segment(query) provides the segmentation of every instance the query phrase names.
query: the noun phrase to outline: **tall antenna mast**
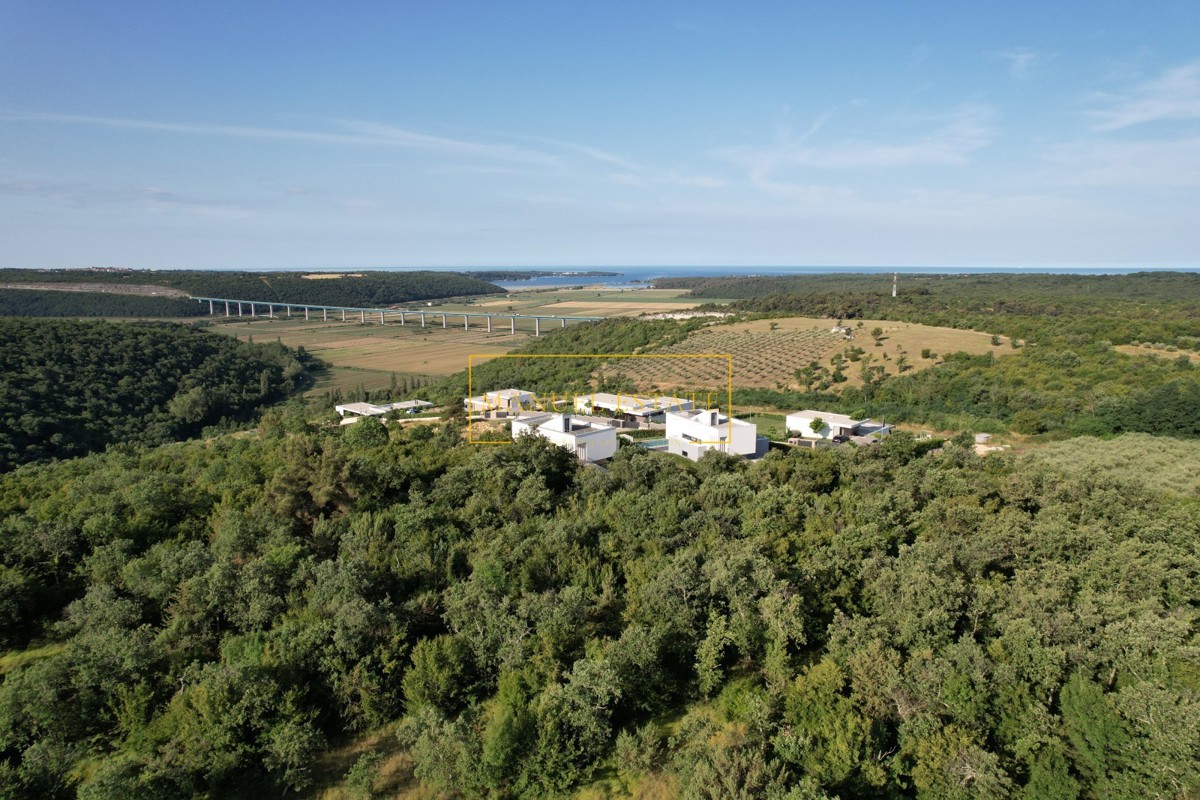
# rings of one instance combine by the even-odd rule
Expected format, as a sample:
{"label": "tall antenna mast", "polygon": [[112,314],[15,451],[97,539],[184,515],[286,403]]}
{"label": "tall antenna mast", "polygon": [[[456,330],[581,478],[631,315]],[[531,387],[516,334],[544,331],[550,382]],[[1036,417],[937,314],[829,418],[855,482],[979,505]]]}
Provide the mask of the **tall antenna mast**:
{"label": "tall antenna mast", "polygon": [[893,278],[892,296],[893,298],[897,297],[898,271],[897,273],[894,273]]}

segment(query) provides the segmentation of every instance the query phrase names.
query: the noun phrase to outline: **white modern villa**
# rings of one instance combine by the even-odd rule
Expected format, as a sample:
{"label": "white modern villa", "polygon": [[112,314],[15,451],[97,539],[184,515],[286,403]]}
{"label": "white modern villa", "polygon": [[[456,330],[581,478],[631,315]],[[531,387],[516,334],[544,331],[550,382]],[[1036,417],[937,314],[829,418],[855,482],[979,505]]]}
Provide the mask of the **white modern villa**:
{"label": "white modern villa", "polygon": [[[844,437],[867,436],[872,435],[883,436],[890,432],[890,426],[867,419],[856,420],[846,415],[823,411],[808,409],[787,415],[785,424],[787,430],[807,439],[820,439],[829,440],[839,436]],[[820,420],[820,425],[814,430],[815,420]]]}
{"label": "white modern villa", "polygon": [[464,400],[464,408],[468,413],[487,414],[492,413],[498,416],[504,416],[524,411],[532,411],[537,407],[535,395],[531,392],[512,388],[500,390],[490,391],[478,396],[470,397]]}
{"label": "white modern villa", "polygon": [[351,424],[364,417],[373,416],[381,416],[392,411],[402,411],[409,414],[416,413],[423,409],[434,407],[433,403],[422,400],[411,400],[393,403],[375,404],[362,402],[339,405],[335,405],[335,411],[342,417],[341,424]]}
{"label": "white modern villa", "polygon": [[566,413],[530,413],[519,415],[511,421],[513,441],[523,434],[540,436],[574,453],[581,461],[594,462],[612,457],[617,449],[616,429],[611,426],[578,419]]}
{"label": "white modern villa", "polygon": [[758,446],[756,425],[728,416],[715,409],[697,411],[665,412],[667,446],[668,452],[697,461],[710,450],[745,456],[755,456]]}
{"label": "white modern villa", "polygon": [[615,417],[622,418],[639,423],[662,422],[666,412],[691,410],[694,406],[690,400],[676,397],[664,396],[647,397],[630,394],[597,393],[576,396],[574,400],[575,410],[584,413],[607,412]]}

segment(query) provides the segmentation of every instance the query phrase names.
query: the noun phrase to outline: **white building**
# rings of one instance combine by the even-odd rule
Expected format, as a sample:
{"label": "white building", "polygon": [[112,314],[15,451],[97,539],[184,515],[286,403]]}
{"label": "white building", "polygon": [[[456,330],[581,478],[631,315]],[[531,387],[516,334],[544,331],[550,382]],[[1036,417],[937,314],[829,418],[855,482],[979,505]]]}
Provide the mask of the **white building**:
{"label": "white building", "polygon": [[718,409],[695,411],[669,412],[665,414],[668,451],[673,454],[684,456],[694,461],[698,460],[710,450],[745,456],[755,455],[757,448],[757,434],[756,425],[722,414]]}
{"label": "white building", "polygon": [[540,436],[574,453],[581,461],[594,462],[612,457],[617,449],[616,429],[610,426],[581,420],[565,413],[545,413],[541,414],[523,414],[513,419],[511,426],[513,440],[524,434]]}
{"label": "white building", "polygon": [[667,396],[641,397],[631,394],[597,393],[576,396],[574,400],[575,410],[586,413],[604,410],[615,416],[627,418],[640,422],[662,422],[666,411],[681,411],[693,409],[691,400]]}
{"label": "white building", "polygon": [[362,402],[336,405],[335,410],[342,419],[342,424],[350,424],[363,417],[372,416],[381,416],[392,411],[403,411],[407,413],[416,413],[421,409],[434,407],[433,403],[422,400],[410,400],[395,403],[375,404]]}
{"label": "white building", "polygon": [[[857,437],[874,435],[880,437],[887,435],[890,431],[890,426],[867,419],[857,420],[846,415],[809,409],[787,415],[785,424],[788,432],[794,432],[804,439],[831,439],[836,436]],[[818,418],[823,424],[819,431],[814,431],[812,425]]]}
{"label": "white building", "polygon": [[517,389],[505,389],[489,392],[464,400],[464,407],[468,413],[484,413],[495,412],[501,415],[515,414],[524,411],[533,411],[537,406],[536,396],[532,393]]}

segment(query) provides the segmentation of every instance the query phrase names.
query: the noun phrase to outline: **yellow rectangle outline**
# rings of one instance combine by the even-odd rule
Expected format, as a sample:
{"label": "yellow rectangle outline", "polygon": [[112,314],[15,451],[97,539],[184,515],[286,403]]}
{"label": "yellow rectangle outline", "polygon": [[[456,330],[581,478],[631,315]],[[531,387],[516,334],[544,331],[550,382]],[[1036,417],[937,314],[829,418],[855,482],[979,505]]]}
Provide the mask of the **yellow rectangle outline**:
{"label": "yellow rectangle outline", "polygon": [[[499,358],[673,358],[725,358],[727,363],[727,396],[729,412],[728,435],[727,440],[703,441],[694,442],[693,444],[725,444],[732,441],[732,354],[498,354],[468,354],[468,398],[473,396],[472,380],[473,360],[475,356],[486,357],[489,361]],[[472,424],[469,418],[470,413],[468,410],[468,444],[508,444],[512,440],[472,440]]]}

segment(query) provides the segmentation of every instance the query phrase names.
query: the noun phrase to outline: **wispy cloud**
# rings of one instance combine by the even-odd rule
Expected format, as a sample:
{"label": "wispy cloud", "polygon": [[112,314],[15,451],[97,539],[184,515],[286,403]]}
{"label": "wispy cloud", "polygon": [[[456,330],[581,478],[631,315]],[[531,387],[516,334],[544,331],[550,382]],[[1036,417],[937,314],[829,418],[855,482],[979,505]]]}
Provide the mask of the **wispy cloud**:
{"label": "wispy cloud", "polygon": [[561,150],[610,167],[617,167],[624,171],[637,174],[642,172],[644,168],[632,159],[593,146],[546,136],[533,136],[525,135],[510,137],[515,139],[549,147],[555,150]]}
{"label": "wispy cloud", "polygon": [[0,120],[99,126],[187,135],[227,137],[252,140],[284,141],[331,145],[381,146],[423,150],[460,157],[464,156],[545,166],[556,166],[561,160],[553,155],[504,143],[479,142],[432,135],[386,124],[355,120],[339,120],[334,130],[322,130],[180,122],[35,112],[0,111]]}
{"label": "wispy cloud", "polygon": [[726,181],[720,179],[712,176],[700,174],[698,175],[678,175],[672,176],[674,182],[682,186],[696,188],[717,189],[726,187],[728,185]]}
{"label": "wispy cloud", "polygon": [[1200,61],[1165,71],[1160,77],[1136,86],[1124,93],[1098,95],[1106,107],[1089,112],[1096,120],[1095,129],[1103,131],[1117,130],[1156,121],[1200,118]]}
{"label": "wispy cloud", "polygon": [[1000,58],[1008,62],[1008,70],[1011,77],[1020,80],[1029,78],[1047,61],[1054,57],[1040,54],[1032,48],[1022,46],[1003,51],[995,54]]}
{"label": "wispy cloud", "polygon": [[821,128],[825,118],[820,118],[800,139],[786,139],[771,146],[745,146],[725,148],[714,154],[746,169],[754,182],[765,188],[780,188],[773,175],[791,169],[844,170],[883,169],[916,166],[959,166],[967,164],[972,154],[990,144],[994,138],[993,112],[986,107],[975,106],[962,109],[948,115],[926,119],[932,126],[925,134],[902,141],[850,140],[824,145],[807,143]]}
{"label": "wispy cloud", "polygon": [[12,195],[45,199],[78,208],[88,208],[104,206],[134,207],[142,211],[176,213],[211,219],[245,219],[255,216],[256,212],[237,204],[183,196],[173,190],[157,186],[121,185],[99,186],[90,183],[37,180],[0,182],[0,195]]}
{"label": "wispy cloud", "polygon": [[1059,144],[1048,151],[1045,156],[1053,171],[1049,178],[1056,183],[1077,186],[1166,189],[1200,188],[1200,136],[1171,140],[1135,141],[1083,141]]}

